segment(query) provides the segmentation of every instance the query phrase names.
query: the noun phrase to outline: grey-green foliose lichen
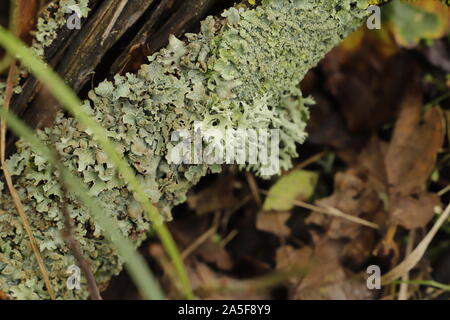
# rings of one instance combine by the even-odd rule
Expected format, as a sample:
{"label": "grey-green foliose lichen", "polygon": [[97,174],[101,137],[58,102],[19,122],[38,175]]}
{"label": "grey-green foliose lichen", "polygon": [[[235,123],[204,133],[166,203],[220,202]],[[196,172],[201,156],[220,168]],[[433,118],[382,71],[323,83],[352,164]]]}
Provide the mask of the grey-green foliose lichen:
{"label": "grey-green foliose lichen", "polygon": [[[88,6],[90,0],[55,0],[48,4],[37,20],[36,29],[32,32],[34,36],[32,43],[31,48],[36,55],[42,58],[44,57],[45,50],[52,44],[57,37],[59,31],[66,25],[69,14],[75,14],[81,18],[84,18],[88,16],[90,9]],[[19,71],[17,76],[16,83],[19,83],[21,78],[25,78],[28,74],[28,71],[19,65]],[[22,91],[22,86],[18,84],[14,88],[14,93],[19,95]]]}
{"label": "grey-green foliose lichen", "polygon": [[[68,14],[79,14],[81,19],[87,17],[90,10],[88,6],[89,4],[89,0],[59,0],[55,2],[52,2],[38,19],[35,35],[35,40],[32,45],[32,47],[36,54],[42,57],[46,47],[50,46],[57,37],[58,32],[67,22]],[[74,6],[78,8],[73,10]]]}
{"label": "grey-green foliose lichen", "polygon": [[[220,172],[221,165],[175,165],[168,162],[167,155],[172,147],[171,134],[176,129],[193,130],[195,120],[199,121],[205,129],[212,127],[219,130],[242,128],[279,128],[281,133],[280,167],[285,169],[291,167],[291,158],[296,157],[296,144],[305,141],[304,129],[308,114],[306,107],[311,101],[302,97],[297,85],[309,69],[316,65],[323,56],[361,23],[366,15],[367,0],[263,0],[263,5],[252,10],[240,11],[232,8],[223,14],[223,19],[210,17],[203,21],[200,34],[187,34],[184,41],[171,37],[169,46],[150,57],[150,63],[142,66],[138,73],[115,77],[113,81],[105,81],[92,91],[83,106],[100,123],[108,130],[110,138],[117,144],[117,151],[134,169],[149,198],[170,218],[170,208],[186,200],[186,192],[208,172]],[[139,243],[145,237],[150,224],[140,205],[117,174],[114,166],[100,149],[88,130],[81,127],[75,119],[59,114],[53,127],[37,132],[38,137],[58,150],[64,165],[79,175],[90,188],[90,192],[117,222],[124,234]],[[71,291],[66,286],[67,268],[76,262],[59,235],[63,225],[60,209],[62,198],[55,172],[41,156],[33,152],[27,143],[19,140],[17,153],[9,159],[8,165],[15,178],[15,185],[23,202],[51,277],[51,281],[60,298],[87,298],[85,282],[81,291]],[[0,289],[14,298],[35,299],[48,298],[26,235],[16,214],[8,192],[1,193],[0,213]],[[67,206],[76,226],[75,230],[85,256],[89,259],[98,282],[104,283],[121,270],[121,260],[82,204],[70,196]],[[260,168],[252,164],[251,169],[259,172]]]}

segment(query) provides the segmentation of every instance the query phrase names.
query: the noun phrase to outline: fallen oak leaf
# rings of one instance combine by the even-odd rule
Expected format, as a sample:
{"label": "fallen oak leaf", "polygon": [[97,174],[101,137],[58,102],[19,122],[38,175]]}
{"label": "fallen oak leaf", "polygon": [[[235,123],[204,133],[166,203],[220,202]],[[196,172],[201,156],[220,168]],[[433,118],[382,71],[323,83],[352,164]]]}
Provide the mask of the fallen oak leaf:
{"label": "fallen oak leaf", "polygon": [[379,195],[385,194],[387,196],[384,204],[385,210],[389,212],[388,225],[400,225],[408,229],[413,229],[423,227],[434,217],[434,207],[440,204],[438,196],[426,192],[426,183],[434,168],[438,153],[444,142],[445,133],[444,118],[442,111],[437,107],[432,107],[423,112],[422,105],[422,92],[414,86],[405,97],[389,144],[384,143],[374,135],[360,155],[360,164],[369,171],[369,186],[377,191]]}

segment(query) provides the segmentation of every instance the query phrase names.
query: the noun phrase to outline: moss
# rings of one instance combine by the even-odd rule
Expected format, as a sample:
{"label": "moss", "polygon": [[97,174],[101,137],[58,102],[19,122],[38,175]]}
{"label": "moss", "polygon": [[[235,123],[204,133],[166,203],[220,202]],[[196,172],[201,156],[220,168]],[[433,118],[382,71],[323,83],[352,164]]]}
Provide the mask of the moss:
{"label": "moss", "polygon": [[[281,129],[280,167],[286,169],[291,166],[291,159],[297,156],[296,145],[303,142],[306,136],[304,130],[308,116],[307,105],[312,103],[311,99],[302,97],[298,84],[308,70],[315,66],[323,56],[359,25],[366,15],[367,1],[349,0],[266,0],[260,7],[245,11],[232,8],[224,13],[221,19],[209,17],[202,23],[200,34],[187,34],[183,42],[171,36],[169,46],[149,58],[149,64],[143,65],[136,75],[116,76],[113,81],[105,81],[92,91],[83,106],[108,130],[110,138],[118,145],[118,152],[133,167],[150,199],[158,205],[170,220],[170,208],[186,200],[186,192],[208,172],[220,172],[220,165],[176,165],[168,162],[168,154],[174,146],[171,140],[171,132],[181,129],[193,131],[197,120],[203,130],[210,128],[221,130],[244,128]],[[124,234],[135,240],[137,246],[144,237],[150,225],[141,208],[88,131],[82,128],[75,119],[59,114],[53,127],[36,133],[41,139],[58,150],[63,163],[81,177],[109,214],[116,219]],[[8,165],[15,176],[16,187],[23,201],[59,298],[87,298],[85,282],[82,291],[69,291],[65,285],[67,268],[75,262],[58,233],[62,226],[60,207],[62,199],[55,173],[43,158],[33,152],[25,142],[19,140],[17,153],[8,160]],[[26,236],[18,220],[8,194],[3,191],[0,207],[5,213],[0,215],[0,289],[16,298],[48,298]],[[69,211],[76,224],[76,234],[99,282],[107,282],[109,278],[120,271],[121,262],[111,245],[106,241],[82,204],[70,197],[68,203]],[[250,164],[249,169],[261,174],[262,166]],[[53,33],[45,31],[49,40]]]}

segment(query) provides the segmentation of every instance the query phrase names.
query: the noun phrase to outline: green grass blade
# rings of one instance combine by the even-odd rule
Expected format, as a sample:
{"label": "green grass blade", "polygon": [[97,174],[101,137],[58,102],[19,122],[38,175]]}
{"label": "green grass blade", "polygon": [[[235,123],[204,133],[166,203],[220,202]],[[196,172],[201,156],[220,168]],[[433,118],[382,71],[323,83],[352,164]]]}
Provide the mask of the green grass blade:
{"label": "green grass blade", "polygon": [[[67,168],[62,168],[64,181],[68,187],[88,208],[95,221],[100,225],[117,250],[120,256],[125,261],[125,266],[143,296],[147,299],[164,299],[164,295],[159,284],[148,268],[142,256],[138,254],[132,243],[128,239],[124,237],[113,219],[109,217],[91,196],[90,196],[86,187],[82,182],[80,178],[71,173]],[[34,135],[33,131],[27,127],[24,123],[11,113],[0,107],[0,116],[6,120],[10,128],[19,136],[28,142],[34,151],[45,157],[54,168],[58,168],[58,164],[51,150]]]}
{"label": "green grass blade", "polygon": [[449,291],[450,293],[450,285],[443,284],[433,280],[397,280],[397,281],[392,282],[397,284],[404,283],[416,285],[421,285],[434,287],[445,291]]}

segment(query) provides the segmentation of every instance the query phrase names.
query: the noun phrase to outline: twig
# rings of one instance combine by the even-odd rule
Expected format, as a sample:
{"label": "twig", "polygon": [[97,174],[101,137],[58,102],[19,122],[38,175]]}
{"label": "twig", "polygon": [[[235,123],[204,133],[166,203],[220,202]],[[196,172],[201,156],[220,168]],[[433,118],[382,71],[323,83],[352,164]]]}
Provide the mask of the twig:
{"label": "twig", "polygon": [[[408,280],[410,281],[406,281],[406,283],[417,285],[424,285],[434,287],[440,289],[444,291],[449,291],[450,293],[450,285],[443,284],[433,280]],[[403,283],[404,281],[402,280],[400,281],[394,281],[396,282]]]}
{"label": "twig", "polygon": [[449,191],[450,191],[450,184],[448,185],[439,191],[438,190],[437,194],[440,198],[442,196]]}
{"label": "twig", "polygon": [[150,245],[148,251],[151,256],[156,259],[157,263],[159,264],[163,271],[165,278],[166,276],[170,285],[171,283],[173,288],[176,292],[176,296],[183,298],[183,294],[181,286],[175,271],[173,265],[167,256],[163,248],[160,244],[155,243]]}
{"label": "twig", "polygon": [[[45,284],[50,297],[53,300],[57,299],[55,293],[52,287],[47,269],[40,253],[38,244],[34,236],[30,225],[19,196],[15,188],[9,171],[6,164],[5,154],[6,146],[6,120],[2,120],[0,126],[0,162],[8,188],[13,200],[14,204],[22,222],[25,230],[29,238],[32,249],[38,263]],[[13,94],[14,80],[16,73],[16,63],[13,61],[10,68],[8,76],[6,89],[3,103],[3,107],[5,110],[9,110],[10,101]]]}
{"label": "twig", "polygon": [[220,242],[219,246],[221,247],[225,247],[234,237],[238,235],[238,233],[239,233],[237,229],[234,229]]}
{"label": "twig", "polygon": [[[319,207],[321,206],[314,205],[298,200],[293,200],[289,199],[293,204],[299,207],[326,214],[342,218],[364,226],[379,230],[380,226],[377,224],[345,213],[336,208],[329,206]],[[267,195],[269,193],[263,190],[260,192]]]}
{"label": "twig", "polygon": [[216,213],[213,224],[212,226],[192,243],[182,252],[181,256],[183,260],[185,259],[202,244],[214,235],[217,230],[219,224],[219,220],[220,214]]}
{"label": "twig", "polygon": [[102,45],[103,47],[104,42],[111,31],[128,2],[128,0],[121,0],[111,20],[102,36],[101,46]]}
{"label": "twig", "polygon": [[436,222],[428,233],[412,252],[402,262],[391,270],[387,274],[383,275],[381,280],[383,285],[388,284],[402,276],[413,268],[420,261],[427,249],[432,240],[440,228],[448,218],[450,214],[450,204],[449,204]]}
{"label": "twig", "polygon": [[[399,295],[398,296],[398,300],[407,300],[408,298],[409,271],[402,276],[402,281],[400,285]],[[415,239],[416,231],[415,229],[411,230],[410,229],[408,241],[405,254],[407,256],[412,252]]]}
{"label": "twig", "polygon": [[259,207],[261,206],[262,202],[258,188],[258,186],[254,177],[250,172],[246,172],[246,178],[251,191],[252,195],[256,202]]}
{"label": "twig", "polygon": [[253,292],[257,292],[274,287],[278,285],[286,282],[294,277],[302,277],[306,275],[309,270],[306,268],[291,267],[282,270],[278,270],[270,274],[254,279],[246,280],[228,279],[226,278],[222,280],[220,279],[216,281],[211,281],[204,285],[201,286],[196,290],[200,293],[211,295],[214,293],[236,293],[236,292],[249,294]]}
{"label": "twig", "polygon": [[284,174],[288,174],[287,173],[295,170],[299,170],[304,168],[310,165],[311,164],[316,162],[329,153],[327,151],[323,151],[314,155],[298,164],[293,168]]}
{"label": "twig", "polygon": [[[336,208],[329,206],[324,206],[325,210],[319,212],[326,213],[327,213],[334,216],[343,218],[358,224],[375,229],[380,229],[380,226],[377,224],[345,213]],[[299,205],[298,202],[300,201],[295,201],[294,204]]]}
{"label": "twig", "polygon": [[63,215],[64,221],[64,230],[61,231],[63,237],[72,254],[83,272],[87,280],[88,289],[90,296],[92,300],[102,300],[102,298],[89,262],[83,255],[81,249],[80,243],[76,238],[73,229],[74,228],[72,219],[69,212],[67,205],[68,200],[66,183],[65,185],[63,174],[64,175],[63,170],[61,170],[61,163],[57,156],[57,152],[54,152],[58,165],[59,181],[62,196],[62,203],[61,207]]}

